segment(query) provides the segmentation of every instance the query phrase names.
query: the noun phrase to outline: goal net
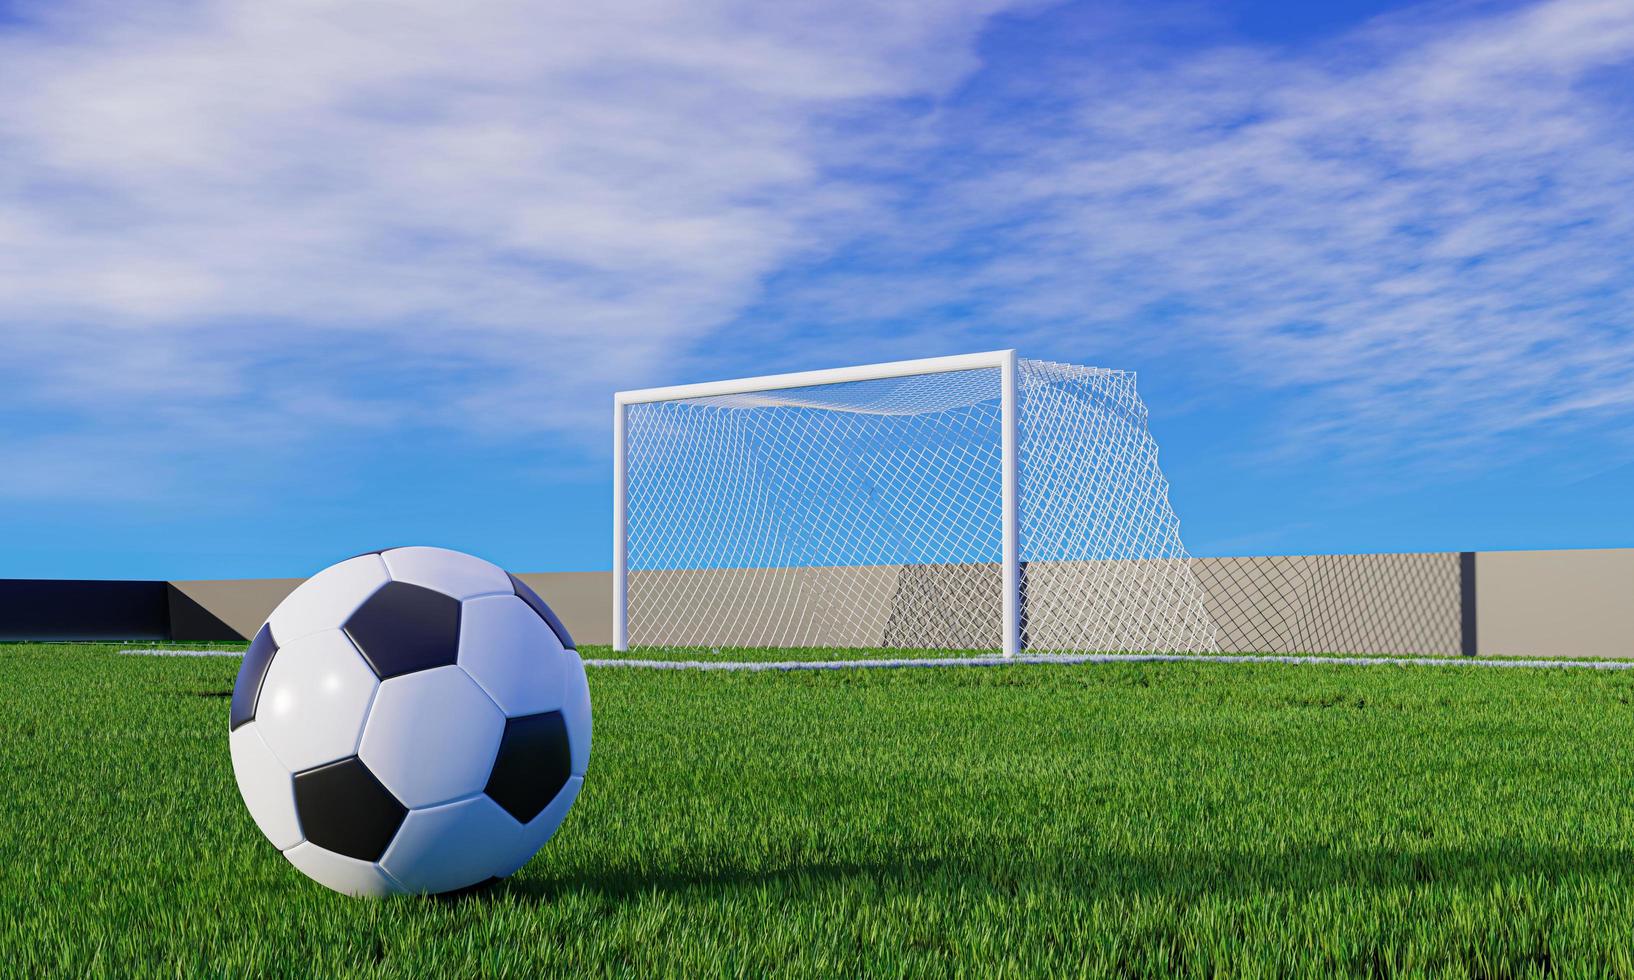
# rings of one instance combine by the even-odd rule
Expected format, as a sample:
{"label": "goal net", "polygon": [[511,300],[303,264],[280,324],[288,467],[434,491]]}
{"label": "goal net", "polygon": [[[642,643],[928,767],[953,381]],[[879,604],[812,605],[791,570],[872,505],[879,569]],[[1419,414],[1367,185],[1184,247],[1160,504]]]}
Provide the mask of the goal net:
{"label": "goal net", "polygon": [[1215,630],[1189,562],[1132,373],[1017,358],[1011,351],[620,394],[616,400],[615,545],[615,646],[898,648],[985,651],[1191,651],[1215,649]]}

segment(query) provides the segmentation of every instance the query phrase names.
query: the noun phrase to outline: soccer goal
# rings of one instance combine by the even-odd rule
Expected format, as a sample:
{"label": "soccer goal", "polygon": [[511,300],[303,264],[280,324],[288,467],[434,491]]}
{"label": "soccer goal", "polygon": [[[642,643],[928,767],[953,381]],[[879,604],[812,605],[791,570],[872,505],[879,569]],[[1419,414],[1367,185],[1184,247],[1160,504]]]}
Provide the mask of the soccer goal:
{"label": "soccer goal", "polygon": [[833,647],[997,651],[1214,651],[1216,632],[1184,548],[1133,373],[1019,358],[1013,350],[625,392],[615,395],[614,558],[614,647],[621,651],[636,647]]}

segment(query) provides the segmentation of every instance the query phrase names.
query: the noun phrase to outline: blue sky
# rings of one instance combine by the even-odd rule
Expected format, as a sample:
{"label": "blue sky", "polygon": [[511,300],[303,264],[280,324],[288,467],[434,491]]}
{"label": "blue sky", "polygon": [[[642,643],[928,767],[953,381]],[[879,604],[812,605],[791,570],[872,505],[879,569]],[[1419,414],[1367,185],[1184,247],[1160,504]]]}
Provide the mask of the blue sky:
{"label": "blue sky", "polygon": [[1137,370],[1189,548],[1200,554],[1634,546],[1634,6],[1622,0],[1485,3],[813,3],[369,4],[0,0],[0,412],[0,576],[205,578],[301,575],[357,551],[412,542],[457,546],[524,571],[608,567],[609,394],[619,388],[1014,346],[1026,355]]}

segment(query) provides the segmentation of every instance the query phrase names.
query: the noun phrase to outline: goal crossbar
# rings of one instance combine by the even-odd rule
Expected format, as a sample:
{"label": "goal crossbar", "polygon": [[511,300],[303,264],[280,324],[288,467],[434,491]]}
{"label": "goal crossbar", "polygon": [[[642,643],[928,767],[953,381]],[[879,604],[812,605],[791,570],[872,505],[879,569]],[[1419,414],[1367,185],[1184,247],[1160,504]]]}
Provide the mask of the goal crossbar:
{"label": "goal crossbar", "polygon": [[1016,350],[996,351],[918,359],[727,380],[625,391],[614,393],[615,408],[639,404],[792,389],[861,381],[880,380],[988,368],[1002,369],[1006,364],[1014,364]]}

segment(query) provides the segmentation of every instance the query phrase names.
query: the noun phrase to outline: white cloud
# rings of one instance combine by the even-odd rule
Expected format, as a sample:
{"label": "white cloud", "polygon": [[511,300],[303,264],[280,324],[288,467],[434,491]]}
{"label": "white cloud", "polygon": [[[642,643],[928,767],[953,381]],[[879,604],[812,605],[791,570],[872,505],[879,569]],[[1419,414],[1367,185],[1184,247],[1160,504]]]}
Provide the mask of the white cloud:
{"label": "white cloud", "polygon": [[1543,427],[1634,415],[1634,118],[1634,6],[1620,0],[1560,0],[1506,13],[1471,16],[1468,7],[1377,22],[1337,43],[1296,51],[1236,46],[1176,54],[1135,47],[1047,62],[1050,86],[1020,103],[1006,85],[949,124],[962,142],[961,164],[863,249],[874,270],[837,274],[803,289],[796,303],[811,320],[860,324],[894,318],[910,327],[929,309],[954,309],[965,324],[1008,324],[1021,344],[1067,354],[1141,347],[1130,334],[1147,330],[1145,355],[1193,362],[1196,380],[1218,384],[1217,404],[1273,389],[1297,391],[1283,446],[1305,452],[1466,458],[1517,431],[1536,441]]}
{"label": "white cloud", "polygon": [[[175,424],[187,411],[281,417],[292,436],[308,429],[317,403],[336,421],[464,405],[476,425],[503,403],[506,425],[528,418],[566,431],[602,423],[602,394],[692,343],[754,298],[763,278],[791,256],[823,244],[831,224],[866,204],[867,190],[825,172],[846,112],[866,103],[940,93],[974,67],[970,46],[992,0],[944,4],[615,2],[584,5],[502,0],[473,4],[219,1],[138,5],[74,0],[30,9],[34,20],[0,30],[0,337],[9,387],[0,404],[46,408],[116,429],[138,415],[149,427]],[[411,373],[414,390],[380,393],[380,374]]]}
{"label": "white cloud", "polygon": [[[1634,120],[1623,106],[1634,87],[1634,8],[1622,0],[1560,0],[1496,14],[1466,7],[1378,22],[1342,40],[1299,52],[1242,45],[1175,52],[1093,35],[1065,57],[976,59],[977,39],[1000,0],[953,3],[390,3],[65,0],[0,33],[0,412],[43,413],[125,466],[152,467],[224,454],[251,432],[276,447],[342,429],[386,432],[435,412],[479,429],[495,418],[597,436],[608,389],[647,380],[680,356],[755,332],[760,344],[831,360],[862,332],[871,351],[909,355],[1002,344],[1070,356],[1142,329],[1169,369],[1212,360],[1196,377],[1298,392],[1287,441],[1304,447],[1437,453],[1634,409]],[[27,493],[100,492],[44,442],[13,442],[5,455],[40,458]]]}

